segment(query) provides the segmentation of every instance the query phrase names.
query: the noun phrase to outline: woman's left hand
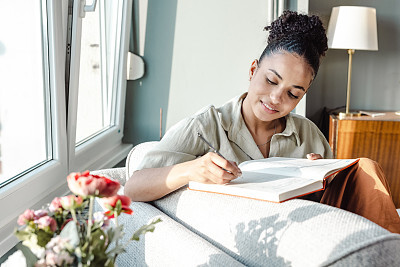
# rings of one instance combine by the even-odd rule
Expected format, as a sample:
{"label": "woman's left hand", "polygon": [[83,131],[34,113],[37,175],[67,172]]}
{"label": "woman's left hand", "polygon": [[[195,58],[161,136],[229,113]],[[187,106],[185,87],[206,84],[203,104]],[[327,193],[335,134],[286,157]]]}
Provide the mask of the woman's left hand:
{"label": "woman's left hand", "polygon": [[306,158],[312,160],[323,159],[323,157],[319,154],[314,153],[310,153],[306,155],[308,157]]}

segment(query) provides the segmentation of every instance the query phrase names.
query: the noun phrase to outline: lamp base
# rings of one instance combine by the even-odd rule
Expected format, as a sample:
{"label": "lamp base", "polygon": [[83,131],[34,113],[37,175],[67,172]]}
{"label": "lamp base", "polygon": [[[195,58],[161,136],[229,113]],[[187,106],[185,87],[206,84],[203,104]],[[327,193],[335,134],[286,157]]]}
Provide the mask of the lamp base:
{"label": "lamp base", "polygon": [[347,112],[340,112],[339,115],[339,119],[342,119],[356,117],[360,117],[361,115],[361,113],[359,112],[351,112],[345,113]]}

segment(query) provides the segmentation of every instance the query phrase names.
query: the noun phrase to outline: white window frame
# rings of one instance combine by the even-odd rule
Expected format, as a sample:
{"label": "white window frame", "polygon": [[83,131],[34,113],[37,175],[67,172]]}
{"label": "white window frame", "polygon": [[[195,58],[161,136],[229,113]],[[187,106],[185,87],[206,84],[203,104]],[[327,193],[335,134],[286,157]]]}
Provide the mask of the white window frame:
{"label": "white window frame", "polygon": [[61,33],[63,32],[62,21],[54,18],[61,18],[61,6],[58,0],[49,1],[47,12],[47,19],[42,23],[48,26],[48,62],[50,71],[48,81],[51,96],[50,101],[51,119],[52,129],[51,134],[53,141],[53,159],[0,189],[0,203],[2,216],[0,218],[0,251],[1,255],[7,252],[10,248],[16,244],[17,240],[13,235],[14,230],[18,216],[28,208],[40,208],[42,204],[51,201],[54,196],[63,194],[67,191],[65,175],[67,172],[67,148],[65,145],[67,141],[66,128],[65,120],[66,116],[64,83],[65,47]]}
{"label": "white window frame", "polygon": [[[92,138],[79,146],[75,147],[76,139],[77,111],[79,79],[79,63],[81,44],[82,18],[81,16],[74,16],[72,24],[71,57],[70,69],[74,71],[70,72],[68,128],[69,162],[70,170],[80,171],[98,169],[116,165],[128,153],[132,146],[127,144],[122,144],[121,140],[123,136],[124,115],[126,88],[126,64],[129,45],[129,38],[132,4],[132,0],[122,1],[123,14],[121,18],[122,22],[119,61],[117,72],[118,89],[119,93],[116,99],[116,106],[115,115],[116,113],[115,125]],[[80,14],[83,8],[78,1],[74,3],[73,10],[73,14]]]}
{"label": "white window frame", "polygon": [[[118,70],[119,92],[116,105],[116,125],[96,136],[92,139],[75,149],[75,136],[77,100],[77,88],[78,81],[77,79],[75,65],[71,65],[70,69],[74,72],[76,85],[70,87],[68,115],[66,111],[65,80],[65,73],[68,8],[68,1],[50,0],[41,0],[48,3],[42,7],[46,11],[47,19],[43,23],[47,23],[48,41],[48,63],[50,71],[48,79],[48,83],[50,90],[50,104],[52,129],[51,134],[53,141],[52,153],[54,158],[33,170],[26,173],[16,180],[0,189],[0,205],[1,209],[0,226],[0,257],[8,251],[19,241],[13,234],[18,217],[28,208],[37,209],[50,202],[54,197],[69,194],[69,190],[66,181],[66,176],[73,171],[93,170],[112,167],[125,158],[132,146],[128,144],[122,144],[124,116],[126,83],[126,61],[128,50],[132,0],[123,0],[124,10],[121,47]],[[75,57],[79,57],[79,51],[75,50],[72,59],[77,62]],[[85,0],[75,0],[81,5],[85,4]],[[81,33],[75,30],[75,34]]]}

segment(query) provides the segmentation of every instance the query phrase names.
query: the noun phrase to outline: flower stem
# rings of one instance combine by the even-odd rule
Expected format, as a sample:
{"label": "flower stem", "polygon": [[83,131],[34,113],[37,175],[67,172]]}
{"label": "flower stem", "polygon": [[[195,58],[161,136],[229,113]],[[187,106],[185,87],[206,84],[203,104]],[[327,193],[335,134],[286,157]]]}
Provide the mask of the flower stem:
{"label": "flower stem", "polygon": [[91,231],[92,223],[93,208],[94,200],[94,196],[90,196],[89,207],[88,219],[87,230],[87,239],[90,240]]}
{"label": "flower stem", "polygon": [[118,215],[117,211],[114,211],[114,218],[116,227],[118,227]]}
{"label": "flower stem", "polygon": [[76,213],[74,208],[73,208],[70,210],[71,214],[71,215],[75,223],[78,224],[78,219],[77,221]]}
{"label": "flower stem", "polygon": [[[114,218],[116,227],[118,227],[118,213],[115,209],[114,211]],[[119,243],[119,238],[117,238],[116,241],[116,246],[118,249]],[[116,259],[118,255],[119,254],[115,253],[114,260],[113,262],[115,263]]]}

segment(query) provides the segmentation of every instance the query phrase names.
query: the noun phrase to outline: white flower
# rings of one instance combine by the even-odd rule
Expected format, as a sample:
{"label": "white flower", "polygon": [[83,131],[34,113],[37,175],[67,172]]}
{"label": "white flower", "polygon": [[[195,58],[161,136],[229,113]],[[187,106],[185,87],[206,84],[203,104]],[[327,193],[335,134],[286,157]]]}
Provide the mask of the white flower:
{"label": "white flower", "polygon": [[108,228],[110,224],[110,219],[106,216],[105,216],[103,212],[97,211],[99,212],[95,212],[93,215],[94,222],[98,223],[103,230]]}
{"label": "white flower", "polygon": [[37,244],[37,236],[35,235],[31,235],[29,239],[23,241],[22,244],[30,249],[34,255],[35,254],[38,258],[40,258],[44,255],[45,249]]}
{"label": "white flower", "polygon": [[72,264],[74,260],[74,257],[69,254],[68,249],[69,248],[71,247],[69,243],[69,239],[61,238],[60,236],[56,236],[49,241],[46,246],[45,259],[44,263],[48,266],[48,265],[53,266],[60,266],[63,264]]}

